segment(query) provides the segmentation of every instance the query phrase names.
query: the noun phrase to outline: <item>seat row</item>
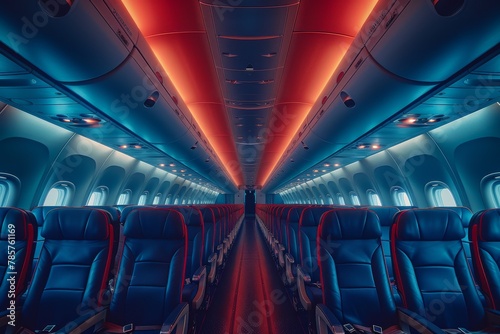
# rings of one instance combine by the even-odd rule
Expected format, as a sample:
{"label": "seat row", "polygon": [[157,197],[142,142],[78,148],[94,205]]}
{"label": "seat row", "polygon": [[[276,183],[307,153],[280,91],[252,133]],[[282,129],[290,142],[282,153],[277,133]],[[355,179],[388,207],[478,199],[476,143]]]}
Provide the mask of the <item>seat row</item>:
{"label": "seat row", "polygon": [[[500,210],[485,210],[472,215],[467,208],[441,208],[400,210],[394,207],[359,208],[312,206],[268,206],[258,208],[262,230],[270,242],[273,255],[278,245],[285,255],[285,269],[281,269],[279,253],[276,259],[279,268],[284,271],[285,283],[289,285],[292,296],[298,300],[297,310],[307,310],[311,326],[314,322],[319,333],[348,331],[407,330],[411,327],[419,331],[436,332],[441,333],[443,328],[449,331],[499,331],[500,319],[500,286],[498,279],[500,272]],[[472,273],[474,267],[478,274],[481,290],[477,288]],[[485,307],[481,291],[485,292],[487,303]]]}
{"label": "seat row", "polygon": [[142,206],[127,207],[120,211],[112,207],[37,207],[31,212],[16,208],[0,208],[1,238],[0,246],[4,255],[0,260],[2,275],[0,302],[3,310],[1,325],[34,332],[80,332],[84,330],[104,330],[108,332],[153,331],[184,333],[192,326],[196,310],[207,306],[209,295],[205,293],[205,286],[215,283],[242,220],[242,205],[214,205],[206,206],[146,207]]}

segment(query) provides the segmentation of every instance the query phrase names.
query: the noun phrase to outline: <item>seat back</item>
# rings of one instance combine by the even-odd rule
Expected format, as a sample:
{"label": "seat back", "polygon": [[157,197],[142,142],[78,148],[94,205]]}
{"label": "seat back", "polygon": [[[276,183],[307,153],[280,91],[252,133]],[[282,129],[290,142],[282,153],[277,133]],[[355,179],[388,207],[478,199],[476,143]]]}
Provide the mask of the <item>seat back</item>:
{"label": "seat back", "polygon": [[33,259],[33,270],[37,265],[39,259],[44,239],[41,232],[47,215],[50,211],[57,208],[61,208],[61,206],[37,206],[31,211],[34,216],[36,220],[37,226],[37,233],[35,236],[35,243]]}
{"label": "seat back", "polygon": [[384,207],[380,206],[371,206],[364,208],[372,211],[376,213],[379,219],[380,224],[381,228],[381,240],[386,263],[389,276],[391,281],[394,281],[394,277],[392,261],[390,250],[390,231],[394,221],[394,215],[400,210],[394,206],[388,206]]}
{"label": "seat back", "polygon": [[112,258],[113,233],[108,212],[97,209],[60,207],[49,211],[46,215],[42,230],[43,243],[37,267],[22,310],[22,325],[32,330],[42,330],[48,325],[55,325],[54,330],[58,330],[67,323],[79,317],[83,312],[88,311],[101,304],[102,294],[105,289]]}
{"label": "seat back", "polygon": [[465,207],[457,206],[459,207],[437,207],[434,209],[439,209],[450,210],[456,212],[460,218],[465,231],[465,235],[462,240],[464,248],[468,262],[473,274],[473,276],[476,282],[479,282],[479,280],[474,269],[472,258],[472,247],[469,236],[468,237],[469,231],[469,227],[471,220],[473,214],[469,208]]}
{"label": "seat back", "polygon": [[160,326],[170,313],[181,301],[181,295],[184,282],[187,251],[187,229],[182,214],[175,210],[163,208],[149,208],[143,207],[132,210],[127,216],[124,226],[124,246],[115,289],[108,314],[108,321],[121,326],[132,323],[136,326]]}
{"label": "seat back", "polygon": [[29,273],[31,272],[34,249],[34,242],[37,226],[34,216],[29,212],[18,208],[0,207],[0,251],[1,255],[0,262],[0,306],[2,310],[6,310],[10,303],[11,298],[9,296],[11,283],[10,279],[12,275],[14,276],[15,292],[16,299],[25,289]]}
{"label": "seat back", "polygon": [[454,328],[463,327],[473,331],[485,327],[485,314],[468,265],[462,241],[465,234],[461,220],[457,213],[449,210],[421,209],[404,210],[397,214],[391,233],[391,246],[395,276],[398,287],[401,292],[403,303],[407,308],[423,316],[441,328]]}
{"label": "seat back", "polygon": [[320,282],[318,263],[317,260],[317,249],[316,243],[317,231],[322,214],[332,209],[331,207],[308,207],[302,211],[299,223],[298,234],[299,238],[300,262],[305,272],[310,275],[312,282]]}
{"label": "seat back", "polygon": [[334,209],[323,214],[318,231],[317,245],[320,270],[320,275],[323,293],[323,301],[341,322],[367,326],[378,325],[385,328],[398,324],[396,308],[385,266],[379,219],[374,212],[367,210],[345,209]]}
{"label": "seat back", "polygon": [[194,273],[202,264],[202,260],[204,252],[204,223],[202,214],[200,210],[194,207],[183,206],[175,209],[182,214],[187,228],[188,238],[188,249],[186,267],[186,272],[185,274],[186,278],[191,278]]}
{"label": "seat back", "polygon": [[280,229],[280,240],[285,249],[285,252],[289,252],[289,248],[287,234],[287,228],[286,228],[288,213],[291,209],[293,207],[289,206],[284,206],[280,213],[279,219]]}
{"label": "seat back", "polygon": [[120,236],[120,225],[121,213],[119,209],[115,207],[111,206],[87,206],[85,207],[104,210],[110,214],[111,218],[110,222],[113,227],[113,238],[114,242],[113,247],[113,260],[115,256],[118,248],[118,247]]}
{"label": "seat back", "polygon": [[489,306],[494,309],[500,309],[500,214],[500,209],[491,209],[479,212],[473,216],[469,229],[469,235],[471,239],[474,264],[477,273],[479,273],[479,283],[489,302]]}
{"label": "seat back", "polygon": [[299,263],[300,261],[299,239],[298,234],[299,225],[300,217],[302,212],[307,206],[295,206],[290,209],[288,213],[286,226],[287,232],[287,236],[289,247],[288,251],[290,255],[291,254],[295,261],[295,263]]}
{"label": "seat back", "polygon": [[204,228],[204,250],[202,260],[202,265],[207,265],[210,256],[214,253],[215,249],[215,233],[214,235],[215,227],[215,217],[213,209],[209,207],[201,207],[200,210],[203,218]]}

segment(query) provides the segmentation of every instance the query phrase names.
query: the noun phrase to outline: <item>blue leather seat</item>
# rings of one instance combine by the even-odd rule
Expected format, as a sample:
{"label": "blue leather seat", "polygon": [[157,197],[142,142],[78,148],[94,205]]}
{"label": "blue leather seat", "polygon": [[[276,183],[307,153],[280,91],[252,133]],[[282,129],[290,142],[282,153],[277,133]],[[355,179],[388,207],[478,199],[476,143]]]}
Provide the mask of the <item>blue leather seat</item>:
{"label": "blue leather seat", "polygon": [[287,242],[289,247],[285,256],[286,266],[286,275],[287,283],[290,285],[296,282],[296,278],[297,274],[296,269],[297,266],[300,262],[300,254],[298,237],[298,233],[300,217],[302,212],[307,206],[293,206],[289,211],[287,217],[286,226],[286,230]]}
{"label": "blue leather seat", "polygon": [[411,311],[424,316],[437,327],[445,329],[454,329],[462,327],[472,331],[478,331],[488,326],[486,312],[483,307],[467,262],[466,255],[462,241],[465,234],[462,222],[457,213],[449,210],[423,209],[413,209],[400,212],[393,226],[391,243],[396,280],[405,306]]}
{"label": "blue leather seat", "polygon": [[286,223],[287,221],[288,213],[292,207],[290,206],[282,206],[277,212],[277,216],[276,218],[279,234],[277,238],[278,244],[276,245],[277,257],[280,268],[285,268],[285,255],[288,250],[288,243]]}
{"label": "blue leather seat", "polygon": [[469,233],[472,243],[474,265],[477,273],[480,273],[479,280],[481,287],[486,296],[490,307],[497,310],[500,309],[500,216],[500,209],[492,209],[479,212],[473,216],[469,229]]}
{"label": "blue leather seat", "polygon": [[123,231],[125,238],[115,289],[109,309],[105,328],[113,330],[125,328],[132,329],[134,333],[166,331],[171,327],[178,325],[186,330],[189,312],[189,304],[181,302],[182,292],[184,284],[188,242],[187,235],[187,230],[182,214],[174,209],[141,207],[128,212]]}
{"label": "blue leather seat", "polygon": [[331,207],[321,207],[309,207],[304,209],[301,214],[298,230],[299,241],[300,259],[301,266],[297,268],[297,283],[298,293],[301,303],[305,310],[314,310],[316,304],[321,302],[322,298],[322,293],[320,285],[320,281],[319,268],[317,260],[317,247],[316,243],[317,231],[322,214],[332,209]]}
{"label": "blue leather seat", "polygon": [[476,283],[478,280],[476,274],[473,267],[471,248],[471,244],[470,240],[468,236],[469,227],[471,220],[473,214],[469,208],[465,207],[459,207],[437,207],[434,209],[441,209],[450,210],[456,212],[460,218],[465,231],[465,235],[462,241],[463,241],[464,248],[469,265],[473,273]]}
{"label": "blue leather seat", "polygon": [[[15,302],[14,307],[19,306],[19,302],[18,298],[25,290],[31,273],[34,248],[34,241],[36,234],[37,226],[35,218],[32,213],[21,209],[8,207],[0,207],[0,275],[1,279],[0,286],[0,315],[5,315],[11,312],[4,311],[11,305],[11,300]],[[13,282],[15,290],[11,290],[11,282]],[[13,275],[15,281],[10,281]],[[13,294],[12,298],[9,294]]]}
{"label": "blue leather seat", "polygon": [[183,215],[184,221],[187,227],[188,239],[188,249],[185,274],[186,282],[183,289],[182,300],[188,302],[195,309],[199,309],[204,299],[207,273],[206,275],[206,267],[202,265],[202,261],[204,254],[204,223],[202,214],[200,210],[194,207],[182,206],[180,207],[174,208]]}
{"label": "blue leather seat", "polygon": [[22,326],[33,331],[46,329],[52,327],[52,331],[74,329],[81,325],[89,326],[103,319],[104,311],[96,314],[97,308],[102,304],[102,295],[105,290],[107,278],[111,263],[111,255],[113,240],[113,234],[108,213],[99,209],[81,208],[65,208],[61,207],[49,211],[45,217],[42,230],[43,243],[37,267],[22,310]]}
{"label": "blue leather seat", "polygon": [[202,214],[204,225],[204,230],[205,234],[204,239],[204,253],[202,259],[202,264],[209,267],[207,279],[210,284],[214,282],[216,275],[217,260],[217,256],[215,253],[215,228],[216,220],[213,208],[209,207],[199,207]]}
{"label": "blue leather seat", "polygon": [[35,246],[33,264],[34,269],[37,265],[44,239],[41,233],[45,219],[48,213],[52,210],[57,208],[61,208],[61,206],[37,206],[31,211],[34,216],[36,220],[37,226],[37,233],[35,237]]}
{"label": "blue leather seat", "polygon": [[345,209],[334,209],[323,214],[318,231],[318,238],[317,242],[323,303],[317,306],[316,322],[319,333],[326,333],[326,324],[336,323],[341,325],[349,323],[358,327],[367,327],[370,331],[373,324],[383,327],[384,331],[399,324],[396,306],[386,271],[379,219],[375,213],[369,210]]}
{"label": "blue leather seat", "polygon": [[391,282],[395,281],[394,280],[394,275],[393,271],[392,260],[390,251],[390,231],[394,221],[394,217],[396,213],[400,211],[397,207],[393,206],[370,206],[364,208],[374,212],[378,216],[380,224],[381,230],[381,239],[385,260],[387,267],[388,272]]}
{"label": "blue leather seat", "polygon": [[121,236],[120,235],[121,230],[120,227],[121,212],[118,208],[111,206],[86,206],[87,208],[91,208],[100,209],[105,211],[109,213],[111,218],[110,222],[113,227],[113,239],[114,241],[112,253],[113,255],[113,263],[117,252],[119,241]]}
{"label": "blue leather seat", "polygon": [[397,207],[393,206],[369,206],[364,209],[368,209],[376,213],[379,219],[380,224],[381,228],[381,239],[385,260],[390,281],[392,285],[393,289],[393,294],[397,305],[400,306],[402,303],[401,298],[398,291],[395,282],[392,261],[390,246],[390,231],[394,221],[394,216],[400,211]]}

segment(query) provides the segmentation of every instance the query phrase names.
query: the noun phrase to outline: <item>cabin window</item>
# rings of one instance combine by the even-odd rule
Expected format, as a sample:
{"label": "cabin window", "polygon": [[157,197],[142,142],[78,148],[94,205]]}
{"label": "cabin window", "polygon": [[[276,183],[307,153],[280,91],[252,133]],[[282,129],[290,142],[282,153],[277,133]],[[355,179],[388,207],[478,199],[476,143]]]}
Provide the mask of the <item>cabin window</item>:
{"label": "cabin window", "polygon": [[452,193],[447,185],[441,182],[431,182],[426,185],[426,193],[429,201],[431,205],[438,207],[443,206],[457,206],[456,201]]}
{"label": "cabin window", "polygon": [[4,173],[0,173],[0,207],[11,206],[15,205],[14,200],[17,196],[20,186],[20,182],[18,178],[10,174]]}
{"label": "cabin window", "polygon": [[359,197],[356,193],[352,192],[350,194],[351,201],[353,205],[360,205],[360,202]]}
{"label": "cabin window", "polygon": [[179,197],[176,197],[173,204],[176,205],[180,204],[179,203]]}
{"label": "cabin window", "polygon": [[344,197],[339,193],[338,195],[337,193],[337,198],[340,205],[344,205],[346,204],[345,201]]}
{"label": "cabin window", "polygon": [[153,201],[153,205],[158,205],[160,202],[161,197],[161,193],[159,193],[154,197]]}
{"label": "cabin window", "polygon": [[170,194],[167,195],[167,196],[164,204],[166,205],[170,205],[171,203],[171,199],[172,195]]}
{"label": "cabin window", "polygon": [[74,185],[69,182],[56,182],[50,189],[45,197],[42,206],[64,206],[68,205],[73,196],[74,190]]}
{"label": "cabin window", "polygon": [[488,208],[500,208],[500,173],[494,173],[488,175],[481,180],[481,190],[484,199]]}
{"label": "cabin window", "polygon": [[493,188],[493,191],[492,191],[495,204],[495,207],[500,208],[500,181],[496,182],[495,183],[492,188]]}
{"label": "cabin window", "polygon": [[144,192],[139,198],[138,205],[145,205],[146,203],[147,198],[148,194],[148,192]]}
{"label": "cabin window", "polygon": [[327,196],[327,201],[329,205],[333,205],[334,204],[333,199],[329,193]]}
{"label": "cabin window", "polygon": [[119,199],[118,197],[117,205],[128,205],[130,201],[131,194],[131,190],[128,189],[126,190],[120,194]]}
{"label": "cabin window", "polygon": [[107,198],[108,191],[107,187],[103,186],[101,186],[97,188],[91,193],[86,205],[93,206],[105,205],[104,204]]}
{"label": "cabin window", "polygon": [[399,187],[393,187],[391,191],[392,193],[392,197],[395,205],[400,206],[412,206],[412,203],[407,193],[403,188]]}
{"label": "cabin window", "polygon": [[370,189],[370,190],[367,191],[367,195],[370,205],[375,206],[382,206],[382,204],[379,196],[375,191]]}

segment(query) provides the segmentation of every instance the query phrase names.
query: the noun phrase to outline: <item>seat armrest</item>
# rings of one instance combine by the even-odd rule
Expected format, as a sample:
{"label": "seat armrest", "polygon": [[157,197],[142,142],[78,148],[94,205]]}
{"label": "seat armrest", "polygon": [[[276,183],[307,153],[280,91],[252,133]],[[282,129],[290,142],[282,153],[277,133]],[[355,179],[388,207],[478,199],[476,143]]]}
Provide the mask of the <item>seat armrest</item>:
{"label": "seat armrest", "polygon": [[[72,334],[77,334],[81,333],[94,326],[100,323],[100,322],[104,323],[106,316],[107,311],[107,307],[102,306],[97,308],[92,312],[88,312],[76,319],[72,321],[60,329],[63,329],[65,333]],[[67,329],[71,329],[68,332]]]}
{"label": "seat armrest", "polygon": [[200,266],[195,272],[192,277],[191,281],[194,282],[198,282],[206,276],[206,266]]}
{"label": "seat armrest", "polygon": [[217,266],[221,266],[223,262],[224,252],[224,247],[223,243],[222,243],[217,246],[218,255],[217,262]]}
{"label": "seat armrest", "polygon": [[183,333],[187,333],[188,325],[189,309],[189,305],[185,302],[179,304],[169,315],[165,322],[164,322],[160,331],[160,334],[170,334],[174,333],[178,334]]}
{"label": "seat armrest", "polygon": [[317,334],[327,334],[331,332],[335,334],[345,334],[341,323],[340,322],[326,305],[322,304],[318,304],[316,307],[316,324]]}
{"label": "seat armrest", "polygon": [[417,331],[422,334],[443,334],[447,333],[435,325],[425,318],[414,312],[402,307],[398,307],[398,316],[400,321],[401,329],[406,333],[415,332],[409,329],[413,329]]}
{"label": "seat armrest", "polygon": [[292,256],[288,253],[286,254],[285,255],[285,262],[286,278],[289,285],[291,285],[295,282],[295,278],[293,274],[292,266],[294,263],[295,262],[293,256]]}
{"label": "seat armrest", "polygon": [[192,306],[197,310],[200,308],[203,303],[205,295],[206,285],[206,266],[200,266],[193,275],[192,278],[192,284],[198,284],[198,287],[197,292],[195,296],[192,301]]}
{"label": "seat armrest", "polygon": [[283,268],[285,267],[284,253],[285,247],[283,245],[279,244],[278,247],[278,259],[280,267]]}
{"label": "seat armrest", "polygon": [[208,281],[210,284],[214,282],[216,273],[217,261],[217,255],[216,253],[212,253],[208,259],[208,263],[210,264],[210,270],[208,276]]}
{"label": "seat armrest", "polygon": [[500,311],[487,308],[486,310],[487,320],[489,325],[492,326],[500,326]]}
{"label": "seat armrest", "polygon": [[301,303],[305,310],[309,311],[312,307],[312,303],[307,294],[305,284],[311,282],[311,277],[308,275],[304,273],[301,266],[297,266],[297,286],[299,298]]}

